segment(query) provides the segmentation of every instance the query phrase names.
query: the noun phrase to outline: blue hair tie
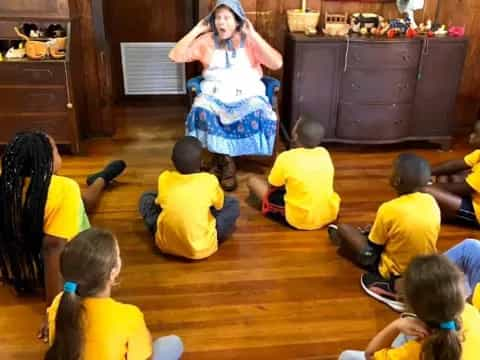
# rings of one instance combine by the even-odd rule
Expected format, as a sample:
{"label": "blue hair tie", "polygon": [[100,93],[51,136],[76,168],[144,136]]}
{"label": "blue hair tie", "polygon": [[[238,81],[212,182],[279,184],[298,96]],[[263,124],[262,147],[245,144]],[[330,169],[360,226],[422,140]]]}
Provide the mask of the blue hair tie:
{"label": "blue hair tie", "polygon": [[69,293],[73,294],[75,293],[78,286],[79,285],[75,282],[68,281],[64,283],[64,291],[65,293]]}
{"label": "blue hair tie", "polygon": [[440,323],[440,329],[445,330],[453,331],[458,329],[457,328],[455,321],[451,320],[453,321],[448,321]]}

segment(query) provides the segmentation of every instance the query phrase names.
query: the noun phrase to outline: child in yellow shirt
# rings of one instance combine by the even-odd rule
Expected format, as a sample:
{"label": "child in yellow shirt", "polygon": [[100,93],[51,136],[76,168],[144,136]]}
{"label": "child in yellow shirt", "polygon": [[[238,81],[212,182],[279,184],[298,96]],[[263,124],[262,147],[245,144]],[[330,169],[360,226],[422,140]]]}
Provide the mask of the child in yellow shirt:
{"label": "child in yellow shirt", "polygon": [[[432,168],[432,175],[436,178],[435,184],[430,185],[425,187],[424,191],[429,193],[434,196],[442,210],[443,219],[448,222],[458,223],[477,228],[480,226],[480,150],[475,150],[461,159],[457,159],[444,162],[437,165]],[[467,170],[467,176],[464,175]]]}
{"label": "child in yellow shirt", "polygon": [[340,204],[340,198],[334,190],[334,167],[329,152],[319,145],[324,136],[324,128],[317,122],[306,119],[300,119],[294,131],[294,140],[297,147],[282,153],[278,156],[268,177],[268,182],[258,177],[251,177],[248,182],[249,190],[254,197],[262,200],[262,212],[269,216],[279,216],[295,229],[308,230],[319,229],[335,220],[338,215]]}
{"label": "child in yellow shirt", "polygon": [[231,197],[224,197],[224,193],[215,175],[200,171],[201,163],[202,147],[200,141],[194,137],[187,136],[177,141],[173,149],[172,161],[177,171],[165,171],[158,177],[158,192],[148,192],[142,195],[139,206],[141,214],[145,221],[146,226],[155,237],[156,246],[164,253],[192,259],[204,259],[217,251],[219,242],[223,242],[233,231],[240,211],[238,199]]}
{"label": "child in yellow shirt", "polygon": [[[413,260],[405,272],[405,298],[409,311],[413,314],[406,314],[390,324],[373,338],[364,352],[358,351],[346,351],[340,355],[339,360],[434,360],[439,359],[462,360],[475,360],[480,358],[480,316],[479,311],[470,305],[465,303],[465,297],[462,273],[445,256],[439,255],[419,256]],[[406,339],[405,335],[411,339]]]}
{"label": "child in yellow shirt", "polygon": [[391,185],[398,193],[398,197],[383,204],[379,207],[374,223],[369,232],[360,230],[350,225],[342,224],[329,226],[329,236],[333,243],[339,247],[339,253],[368,271],[362,276],[361,283],[363,288],[369,295],[395,309],[400,311],[404,308],[402,303],[398,301],[395,289],[395,280],[402,275],[412,258],[418,255],[436,253],[436,244],[440,229],[441,217],[440,210],[435,200],[431,195],[420,192],[430,179],[430,168],[427,161],[413,154],[400,154],[394,162],[393,171],[390,181]]}
{"label": "child in yellow shirt", "polygon": [[[19,294],[31,292],[40,287],[45,287],[46,301],[48,305],[59,291],[60,275],[58,271],[58,258],[64,244],[78,233],[90,226],[87,213],[94,209],[105,187],[126,168],[122,160],[113,161],[103,170],[88,177],[87,182],[88,187],[81,191],[78,183],[69,178],[57,175],[63,163],[53,138],[42,132],[19,132],[6,147],[2,162],[0,181],[0,213],[2,214],[0,222],[0,270],[6,283],[11,284]],[[38,336],[43,339],[45,332],[41,331]]]}
{"label": "child in yellow shirt", "polygon": [[[111,289],[120,273],[122,265],[118,243],[113,234],[108,231],[92,228],[80,233],[65,246],[60,259],[60,270],[64,280],[64,291],[57,295],[48,311],[49,339],[50,347],[44,360],[73,359],[94,360],[121,360],[125,359],[144,360],[149,359],[152,354],[151,336],[146,326],[143,314],[136,306],[121,303],[111,298]],[[153,359],[178,360],[183,352],[182,341],[174,335],[156,340]]]}

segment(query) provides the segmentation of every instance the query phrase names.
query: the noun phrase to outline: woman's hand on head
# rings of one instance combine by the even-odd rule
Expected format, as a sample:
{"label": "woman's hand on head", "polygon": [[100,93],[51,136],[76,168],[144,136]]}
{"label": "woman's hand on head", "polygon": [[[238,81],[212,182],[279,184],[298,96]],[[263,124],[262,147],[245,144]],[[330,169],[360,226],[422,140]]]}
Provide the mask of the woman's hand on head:
{"label": "woman's hand on head", "polygon": [[422,339],[430,335],[428,327],[424,322],[416,318],[412,317],[406,317],[398,319],[395,321],[397,329],[402,333],[408,336],[413,336]]}
{"label": "woman's hand on head", "polygon": [[249,19],[245,19],[245,20],[243,24],[242,29],[243,33],[244,33],[248,36],[249,36],[253,35],[256,31],[253,24],[252,23]]}
{"label": "woman's hand on head", "polygon": [[200,34],[202,34],[211,31],[211,27],[209,21],[207,21],[207,18],[204,18],[200,20],[195,27],[194,30]]}

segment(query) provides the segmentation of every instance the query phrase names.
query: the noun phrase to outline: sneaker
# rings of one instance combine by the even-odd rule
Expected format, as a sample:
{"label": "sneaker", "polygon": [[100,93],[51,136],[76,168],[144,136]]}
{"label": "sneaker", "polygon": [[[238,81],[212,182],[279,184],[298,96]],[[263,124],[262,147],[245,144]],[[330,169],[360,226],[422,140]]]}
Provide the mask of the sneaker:
{"label": "sneaker", "polygon": [[338,226],[334,224],[331,224],[327,226],[327,230],[331,243],[336,246],[340,246],[341,240],[340,236],[338,234]]}
{"label": "sneaker", "polygon": [[398,297],[390,281],[383,278],[380,275],[371,273],[364,273],[361,278],[361,286],[368,295],[385,304],[397,312],[401,312],[405,311],[405,306],[403,302],[398,301]]}
{"label": "sneaker", "polygon": [[114,179],[122,173],[126,167],[125,161],[121,160],[116,160],[109,163],[102,171],[89,175],[86,180],[87,185],[89,186],[95,182],[99,178],[103,178],[107,185]]}

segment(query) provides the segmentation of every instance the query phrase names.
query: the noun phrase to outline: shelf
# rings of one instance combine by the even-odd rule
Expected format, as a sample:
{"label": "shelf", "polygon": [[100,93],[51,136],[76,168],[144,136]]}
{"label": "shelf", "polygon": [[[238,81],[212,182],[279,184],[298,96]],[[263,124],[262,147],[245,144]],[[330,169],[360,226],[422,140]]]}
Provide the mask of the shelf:
{"label": "shelf", "polygon": [[0,62],[0,67],[2,63],[62,63],[69,62],[65,59],[51,59],[37,60],[33,60],[28,58],[16,59],[8,59],[4,58],[4,60]]}

